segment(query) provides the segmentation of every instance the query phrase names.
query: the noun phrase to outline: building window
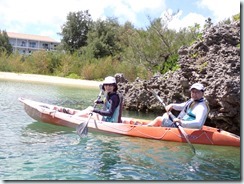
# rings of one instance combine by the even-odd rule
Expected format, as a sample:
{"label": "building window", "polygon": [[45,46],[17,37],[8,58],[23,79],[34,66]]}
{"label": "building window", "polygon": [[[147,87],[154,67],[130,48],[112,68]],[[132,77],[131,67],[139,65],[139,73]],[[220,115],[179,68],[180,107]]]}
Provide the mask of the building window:
{"label": "building window", "polygon": [[29,42],[29,47],[35,48],[36,46],[36,42]]}
{"label": "building window", "polygon": [[48,44],[46,43],[44,43],[43,46],[44,49],[48,49]]}
{"label": "building window", "polygon": [[24,41],[22,41],[21,46],[24,47],[26,46],[26,42]]}

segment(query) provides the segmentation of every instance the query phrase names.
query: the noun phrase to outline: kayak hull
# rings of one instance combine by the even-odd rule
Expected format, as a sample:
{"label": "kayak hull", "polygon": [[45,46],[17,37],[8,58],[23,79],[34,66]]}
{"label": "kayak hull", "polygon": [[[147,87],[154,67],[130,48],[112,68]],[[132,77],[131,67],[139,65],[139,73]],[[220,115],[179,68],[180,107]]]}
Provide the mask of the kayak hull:
{"label": "kayak hull", "polygon": [[[19,98],[19,101],[24,104],[24,108],[27,114],[34,119],[40,122],[69,127],[75,128],[82,123],[88,122],[88,127],[89,131],[94,132],[103,132],[109,134],[115,134],[159,140],[179,142],[186,142],[186,140],[179,129],[174,127],[151,127],[145,126],[151,120],[133,119],[135,118],[122,117],[122,123],[114,123],[101,121],[101,116],[95,113],[88,119],[89,114],[86,113],[81,116],[75,115],[83,112],[78,110],[67,108],[71,111],[76,113],[74,115],[58,111],[53,109],[59,109],[64,107],[38,102],[27,99]],[[185,132],[188,134],[188,138],[192,144],[220,145],[221,146],[240,146],[240,137],[236,135],[223,130],[207,126],[203,126],[203,129],[194,129],[184,128]]]}

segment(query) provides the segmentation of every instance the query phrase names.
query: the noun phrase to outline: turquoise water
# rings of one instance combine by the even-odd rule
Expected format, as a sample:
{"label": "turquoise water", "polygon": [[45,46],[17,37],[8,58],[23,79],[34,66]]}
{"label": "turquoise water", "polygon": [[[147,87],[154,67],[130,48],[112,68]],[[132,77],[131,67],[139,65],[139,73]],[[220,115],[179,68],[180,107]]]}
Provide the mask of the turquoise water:
{"label": "turquoise water", "polygon": [[[41,123],[29,117],[25,112],[22,104],[18,101],[18,97],[22,97],[43,102],[65,106],[79,109],[83,109],[92,104],[98,93],[98,89],[88,88],[68,87],[56,85],[50,85],[38,83],[29,83],[0,80],[0,104],[1,108],[0,123],[0,133],[1,137],[0,146],[0,180],[169,180],[182,181],[187,180],[226,181],[224,180],[233,181],[240,180],[241,176],[241,167],[240,148],[234,147],[213,146],[205,145],[194,145],[197,154],[193,156],[188,144],[153,140],[123,136],[114,136],[97,133],[88,133],[88,137],[80,139],[74,129]],[[125,111],[122,115],[150,119],[154,118],[155,114],[145,114]]]}

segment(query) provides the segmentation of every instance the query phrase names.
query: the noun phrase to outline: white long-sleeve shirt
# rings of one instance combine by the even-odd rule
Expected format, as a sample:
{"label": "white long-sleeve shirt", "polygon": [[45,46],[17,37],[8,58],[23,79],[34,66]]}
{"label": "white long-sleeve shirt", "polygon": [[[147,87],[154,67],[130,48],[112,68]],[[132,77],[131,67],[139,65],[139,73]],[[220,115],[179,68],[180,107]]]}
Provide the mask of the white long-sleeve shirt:
{"label": "white long-sleeve shirt", "polygon": [[178,104],[172,104],[174,110],[180,111],[182,112],[178,115],[180,116],[179,118],[181,119],[182,127],[189,128],[196,128],[201,129],[205,122],[209,111],[209,108],[205,100],[201,102],[196,102],[196,104],[191,107],[187,108],[188,105],[186,104],[189,102],[186,102]]}

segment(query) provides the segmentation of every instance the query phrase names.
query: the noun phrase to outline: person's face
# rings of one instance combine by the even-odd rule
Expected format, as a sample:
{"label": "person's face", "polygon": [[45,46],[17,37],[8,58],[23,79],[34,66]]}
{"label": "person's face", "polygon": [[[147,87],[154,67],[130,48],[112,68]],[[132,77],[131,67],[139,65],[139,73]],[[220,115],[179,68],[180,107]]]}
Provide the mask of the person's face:
{"label": "person's face", "polygon": [[114,85],[112,84],[104,84],[104,88],[106,92],[113,92],[114,90]]}
{"label": "person's face", "polygon": [[199,90],[193,88],[191,91],[191,98],[194,100],[198,100],[202,98],[203,96],[203,92]]}

